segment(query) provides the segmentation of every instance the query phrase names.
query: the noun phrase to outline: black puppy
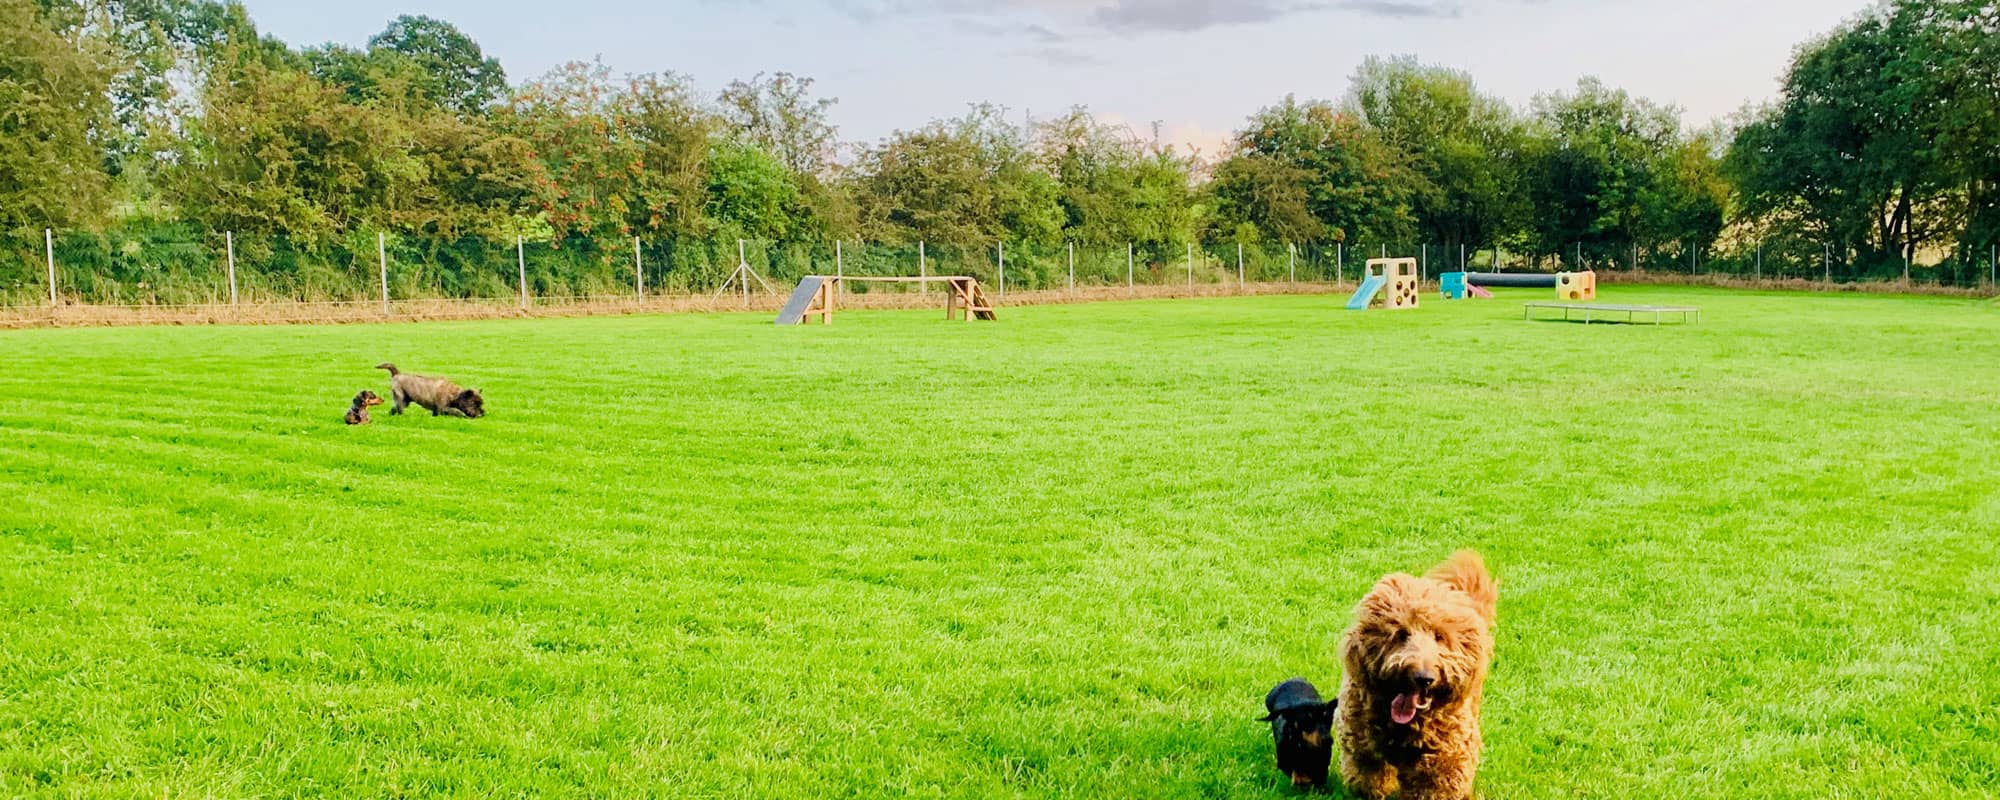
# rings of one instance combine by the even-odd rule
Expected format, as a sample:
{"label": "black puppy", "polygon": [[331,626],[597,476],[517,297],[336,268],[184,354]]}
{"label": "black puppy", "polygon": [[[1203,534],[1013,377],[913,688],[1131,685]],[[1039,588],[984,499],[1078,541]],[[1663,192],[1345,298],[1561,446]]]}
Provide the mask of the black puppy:
{"label": "black puppy", "polygon": [[1266,697],[1267,716],[1260,719],[1271,723],[1279,769],[1287,774],[1295,787],[1304,788],[1324,785],[1327,779],[1333,739],[1331,730],[1336,703],[1325,702],[1312,684],[1301,678],[1293,678],[1273,688]]}

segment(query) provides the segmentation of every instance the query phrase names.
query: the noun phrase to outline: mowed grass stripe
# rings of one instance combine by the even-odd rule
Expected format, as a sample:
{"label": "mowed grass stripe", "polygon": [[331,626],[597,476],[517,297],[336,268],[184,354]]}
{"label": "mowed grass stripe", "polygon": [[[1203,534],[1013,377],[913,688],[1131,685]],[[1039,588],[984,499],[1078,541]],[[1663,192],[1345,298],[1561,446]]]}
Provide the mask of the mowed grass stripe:
{"label": "mowed grass stripe", "polygon": [[[1406,313],[1345,314],[1337,297],[1278,297],[1008,309],[999,324],[946,324],[933,312],[846,312],[832,328],[776,329],[763,314],[330,327],[59,330],[0,333],[0,495],[0,623],[0,791],[10,795],[867,797],[1286,796],[1255,718],[1264,689],[1293,673],[1337,683],[1336,643],[1352,604],[1382,572],[1422,569],[1459,545],[1484,549],[1503,580],[1501,645],[1488,703],[1485,796],[1985,797],[1999,771],[2000,645],[1985,633],[2000,609],[1995,397],[2000,371],[1984,366],[2000,313],[1977,301],[1613,287],[1620,301],[1702,304],[1708,324],[1665,328],[1521,323],[1516,293]],[[494,415],[476,422],[408,415],[349,430],[337,418],[356,389],[385,387],[381,361],[485,389]]]}

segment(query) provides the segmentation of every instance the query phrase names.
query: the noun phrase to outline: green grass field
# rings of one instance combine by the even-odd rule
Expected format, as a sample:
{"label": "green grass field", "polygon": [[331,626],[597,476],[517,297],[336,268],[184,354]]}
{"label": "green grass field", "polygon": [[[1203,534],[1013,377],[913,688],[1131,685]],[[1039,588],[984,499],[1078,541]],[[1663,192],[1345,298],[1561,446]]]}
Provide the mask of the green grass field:
{"label": "green grass field", "polygon": [[[1006,309],[999,324],[944,323],[939,312],[844,312],[832,328],[777,328],[762,314],[327,327],[88,329],[0,332],[0,796],[207,797],[1289,797],[1257,718],[1267,688],[1293,674],[1337,686],[1336,644],[1354,603],[1381,573],[1424,569],[1464,545],[1482,549],[1502,582],[1498,654],[1487,694],[1486,798],[1991,798],[2000,775],[2000,306],[1974,300],[1768,294],[1611,286],[1606,301],[1699,303],[1706,325],[1658,328],[1521,322],[1518,293],[1404,313],[1343,313],[1340,297],[1278,297]],[[381,360],[485,389],[491,417],[474,421],[406,416],[346,429],[339,416],[357,389],[387,390]]]}

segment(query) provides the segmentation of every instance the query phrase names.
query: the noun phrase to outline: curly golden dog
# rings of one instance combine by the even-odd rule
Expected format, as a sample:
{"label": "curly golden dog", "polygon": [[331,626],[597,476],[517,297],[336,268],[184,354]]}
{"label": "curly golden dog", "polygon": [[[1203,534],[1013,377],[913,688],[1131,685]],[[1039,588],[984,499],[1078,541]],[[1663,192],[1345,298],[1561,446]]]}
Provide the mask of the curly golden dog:
{"label": "curly golden dog", "polygon": [[1342,777],[1352,793],[1365,800],[1470,800],[1481,751],[1480,706],[1493,648],[1498,586],[1477,553],[1462,551],[1421,578],[1401,573],[1383,577],[1358,605],[1353,626],[1346,632],[1341,652],[1345,668],[1337,705]]}

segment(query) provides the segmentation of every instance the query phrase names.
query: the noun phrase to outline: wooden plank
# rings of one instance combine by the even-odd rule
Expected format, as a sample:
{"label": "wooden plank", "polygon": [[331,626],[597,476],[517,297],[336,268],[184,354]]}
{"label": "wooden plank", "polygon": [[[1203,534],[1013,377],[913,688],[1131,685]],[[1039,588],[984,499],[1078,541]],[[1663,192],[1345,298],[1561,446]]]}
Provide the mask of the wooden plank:
{"label": "wooden plank", "polygon": [[896,283],[946,283],[972,279],[967,276],[844,276],[841,280],[852,282]]}

